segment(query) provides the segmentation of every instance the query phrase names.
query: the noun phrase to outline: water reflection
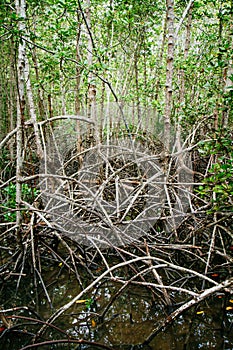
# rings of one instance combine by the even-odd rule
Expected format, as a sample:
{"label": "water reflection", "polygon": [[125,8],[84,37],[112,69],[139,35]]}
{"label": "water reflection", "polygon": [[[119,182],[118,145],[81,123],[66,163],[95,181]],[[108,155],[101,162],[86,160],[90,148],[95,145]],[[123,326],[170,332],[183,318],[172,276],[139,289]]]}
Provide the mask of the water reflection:
{"label": "water reflection", "polygon": [[[122,286],[109,280],[95,288],[79,303],[74,304],[70,309],[55,322],[57,326],[76,339],[80,338],[105,344],[114,349],[131,350],[142,349],[136,345],[141,344],[164,319],[166,311],[161,303],[152,299],[152,295],[146,288],[130,286],[111,303],[113,297]],[[223,309],[227,306],[224,295],[221,299],[215,297],[200,305],[198,309],[191,309],[181,316],[165,331],[158,334],[147,348],[144,345],[143,349],[170,350],[221,349],[233,349],[233,331],[232,327],[233,317],[232,311]],[[42,319],[46,320],[57,309],[69,301],[81,291],[78,281],[71,278],[68,273],[60,274],[58,279],[54,280],[54,269],[47,271],[46,286],[51,299],[52,307],[44,295],[42,285],[36,292],[32,284],[26,282],[26,278],[16,296],[12,292],[5,295],[6,289],[2,288],[2,299],[5,308],[15,305],[27,305],[35,309]],[[15,328],[0,334],[0,350],[17,350],[31,341],[32,336],[29,334],[36,332],[39,328],[37,324],[32,325],[18,320],[13,320]],[[45,336],[48,340],[59,339],[60,334],[49,328]],[[92,346],[70,344],[68,348],[62,344],[62,348],[77,349],[98,349]],[[43,347],[43,349],[62,349],[61,346]],[[22,310],[21,315],[33,316]],[[15,287],[12,283],[11,291],[15,291]],[[110,302],[111,306],[105,311]],[[229,301],[231,296],[226,296]]]}

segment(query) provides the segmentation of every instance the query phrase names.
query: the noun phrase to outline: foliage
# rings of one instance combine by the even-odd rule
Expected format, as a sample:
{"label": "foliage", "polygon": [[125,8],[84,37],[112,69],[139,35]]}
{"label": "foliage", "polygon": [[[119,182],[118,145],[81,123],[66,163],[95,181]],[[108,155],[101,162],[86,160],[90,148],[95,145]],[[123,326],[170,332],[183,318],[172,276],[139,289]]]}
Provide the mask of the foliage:
{"label": "foliage", "polygon": [[[11,222],[16,220],[16,210],[15,212],[16,206],[16,184],[11,182],[11,183],[2,190],[3,204],[2,204],[4,216],[4,220],[7,222]],[[31,188],[28,184],[24,183],[26,184],[22,184],[22,199],[23,201],[27,201],[28,203],[32,203],[34,199],[38,194],[38,190],[34,188]],[[25,214],[25,210],[23,213]]]}
{"label": "foliage", "polygon": [[[208,155],[213,157],[214,161],[212,165],[208,171],[207,175],[203,181],[203,185],[199,186],[198,192],[200,193],[202,197],[212,202],[212,211],[232,211],[233,209],[233,141],[232,132],[229,130],[227,130],[223,132],[223,135],[220,130],[216,136],[216,138],[202,144],[203,147],[199,151],[204,155]],[[212,196],[214,192],[215,196]]]}
{"label": "foliage", "polygon": [[94,299],[92,298],[88,298],[90,299],[86,299],[85,304],[85,305],[87,309],[87,310],[91,310],[92,307],[94,303]]}

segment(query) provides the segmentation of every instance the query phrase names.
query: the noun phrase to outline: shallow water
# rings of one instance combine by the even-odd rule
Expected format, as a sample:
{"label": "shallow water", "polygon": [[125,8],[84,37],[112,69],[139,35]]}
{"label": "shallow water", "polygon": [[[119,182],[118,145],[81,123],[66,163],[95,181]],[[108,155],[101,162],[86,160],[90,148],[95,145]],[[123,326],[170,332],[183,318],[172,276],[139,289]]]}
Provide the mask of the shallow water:
{"label": "shallow water", "polygon": [[[145,287],[131,286],[116,298],[105,314],[103,319],[100,318],[111,299],[122,285],[109,280],[103,283],[86,295],[84,301],[75,304],[56,320],[55,325],[74,338],[98,342],[107,345],[113,349],[131,350],[136,349],[177,350],[218,349],[233,350],[233,313],[230,308],[233,304],[230,295],[221,295],[211,298],[180,316],[164,331],[159,333],[148,346],[138,347],[151,333],[166,318],[166,311],[160,300],[152,300],[151,294]],[[47,290],[51,299],[51,305],[46,298],[41,283],[38,287],[39,294],[27,277],[21,282],[19,290],[15,296],[15,284],[3,286],[1,298],[4,308],[16,306],[28,306],[35,311],[42,319],[46,320],[57,309],[69,301],[81,291],[76,279],[72,279],[65,270],[58,275],[59,268],[49,268],[45,274]],[[30,343],[32,336],[40,327],[25,320],[13,320],[13,328],[0,333],[0,350],[18,350]],[[98,347],[83,345],[71,344],[67,346],[60,344],[40,347],[44,349],[99,349]],[[47,340],[67,338],[49,327],[45,336]],[[31,312],[23,310],[14,314],[36,318]],[[92,297],[95,302],[90,302]]]}

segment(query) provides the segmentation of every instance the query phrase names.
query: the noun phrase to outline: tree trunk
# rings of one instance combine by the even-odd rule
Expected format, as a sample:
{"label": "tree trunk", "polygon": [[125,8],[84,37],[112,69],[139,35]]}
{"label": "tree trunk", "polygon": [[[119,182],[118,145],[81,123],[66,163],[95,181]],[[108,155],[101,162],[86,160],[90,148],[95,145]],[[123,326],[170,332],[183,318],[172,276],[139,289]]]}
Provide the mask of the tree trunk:
{"label": "tree trunk", "polygon": [[86,22],[88,34],[88,46],[87,51],[88,49],[87,58],[88,67],[90,70],[88,76],[88,89],[87,98],[88,104],[87,109],[87,113],[90,118],[94,117],[93,114],[95,114],[96,93],[96,86],[94,82],[94,78],[92,72],[91,73],[91,68],[93,61],[93,46],[91,34],[91,9],[90,0],[87,0],[86,3],[87,6],[86,11]]}
{"label": "tree trunk", "polygon": [[136,46],[134,56],[134,62],[135,80],[136,95],[136,99],[137,117],[137,124],[141,129],[141,114],[140,99],[139,82],[138,62],[138,52],[139,48],[140,47]]}
{"label": "tree trunk", "polygon": [[[17,156],[16,163],[16,214],[17,236],[17,241],[20,247],[22,242],[21,227],[21,214],[20,210],[21,200],[21,180],[22,174],[23,152],[23,131],[24,123],[25,101],[25,95],[24,91],[25,81],[25,65],[26,49],[26,45],[24,40],[19,40],[18,53],[17,70],[18,86],[17,109],[17,123],[16,146],[17,150],[16,152]],[[15,0],[16,14],[22,19],[17,23],[19,23],[18,28],[21,33],[25,33],[25,28],[26,12],[25,14],[26,5],[25,0]]]}
{"label": "tree trunk", "polygon": [[[75,90],[76,88],[75,95],[75,111],[76,115],[80,115],[80,104],[81,106],[80,99],[80,89],[81,73],[79,64],[80,60],[80,51],[79,47],[80,43],[81,27],[81,17],[78,11],[77,14],[77,25],[76,46],[76,59],[77,63],[76,68],[76,85]],[[77,149],[77,153],[79,154],[81,153],[82,149],[81,144],[82,146],[82,140],[81,133],[80,122],[78,119],[76,123],[77,139],[77,143],[76,145]],[[83,160],[80,154],[79,158],[80,165],[81,165]]]}
{"label": "tree trunk", "polygon": [[[186,29],[186,35],[184,49],[184,60],[187,60],[190,46],[191,27],[192,21],[192,14],[193,4],[189,9],[187,22]],[[184,69],[181,69],[180,75],[181,77],[180,100],[180,106],[182,107],[185,101],[185,74]]]}
{"label": "tree trunk", "polygon": [[[10,68],[10,92],[9,90],[10,97],[8,110],[10,118],[10,120],[9,127],[10,125],[9,131],[12,131],[15,127],[16,120],[15,119],[15,108],[16,106],[14,101],[16,101],[17,92],[16,79],[15,54],[15,44],[13,40],[13,38],[11,42],[12,45],[10,51],[10,63],[11,61]],[[11,161],[13,161],[15,157],[14,152],[14,141],[10,139],[9,143],[9,147],[10,157]]]}
{"label": "tree trunk", "polygon": [[[40,81],[40,74],[38,61],[37,56],[37,50],[36,46],[30,47],[32,59],[33,63],[33,67],[35,71],[35,75],[37,83],[37,90],[38,106],[39,116],[40,120],[43,120],[47,115],[44,100],[44,93],[42,84]],[[33,23],[34,27],[33,29],[33,33],[36,37],[36,18],[33,18]]]}
{"label": "tree trunk", "polygon": [[165,99],[165,103],[164,126],[164,145],[167,151],[169,151],[170,137],[171,122],[172,104],[172,100],[173,88],[172,83],[173,77],[174,55],[175,36],[174,29],[174,0],[166,0],[167,8],[167,19],[168,41],[167,58],[166,75],[166,82]]}
{"label": "tree trunk", "polygon": [[161,45],[159,51],[159,53],[157,57],[156,64],[157,69],[156,70],[156,80],[155,87],[154,100],[158,100],[159,91],[161,87],[160,79],[160,73],[164,56],[165,45],[166,41],[167,25],[167,9],[166,12],[166,17],[164,20],[163,29],[163,33]]}
{"label": "tree trunk", "polygon": [[[182,117],[182,113],[185,103],[185,73],[183,67],[180,72],[180,97],[178,113],[177,130],[176,140],[177,144],[177,151],[180,152],[182,147],[181,142],[181,132],[182,126],[181,128]],[[184,49],[184,60],[187,60],[190,46],[191,27],[192,21],[192,16],[193,2],[192,4],[189,8],[188,12],[188,16],[186,28],[186,35]],[[181,168],[184,164],[183,163],[183,155],[181,152],[179,158],[180,164]]]}
{"label": "tree trunk", "polygon": [[60,64],[60,81],[61,97],[61,106],[62,104],[61,109],[62,115],[66,115],[67,114],[66,109],[66,87],[65,78],[63,72],[62,65],[62,61]]}
{"label": "tree trunk", "polygon": [[38,127],[36,114],[33,96],[32,87],[31,89],[30,71],[28,58],[25,55],[25,77],[27,93],[27,96],[29,108],[29,112],[32,124],[33,124],[35,137],[37,149],[37,156],[41,159],[43,156],[43,150],[40,138],[39,128]]}

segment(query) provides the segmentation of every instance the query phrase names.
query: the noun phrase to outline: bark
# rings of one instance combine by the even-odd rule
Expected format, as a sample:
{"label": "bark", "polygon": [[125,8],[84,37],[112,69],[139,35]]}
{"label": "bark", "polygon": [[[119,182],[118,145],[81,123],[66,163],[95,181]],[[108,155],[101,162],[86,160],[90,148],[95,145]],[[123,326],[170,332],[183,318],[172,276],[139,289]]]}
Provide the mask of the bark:
{"label": "bark", "polygon": [[30,70],[28,58],[25,55],[25,77],[27,93],[27,96],[29,108],[29,112],[32,124],[33,124],[35,137],[37,149],[37,156],[41,159],[43,156],[43,150],[40,138],[39,128],[38,127],[36,114],[33,95],[31,84],[30,75]]}
{"label": "bark", "polygon": [[[190,32],[192,17],[192,11],[194,0],[190,0],[187,6],[184,11],[175,31],[174,26],[174,0],[167,0],[167,22],[168,40],[167,63],[166,85],[165,108],[165,145],[167,149],[169,149],[170,127],[171,120],[172,102],[173,86],[172,86],[174,63],[174,55],[176,40],[180,29],[187,15],[188,15],[188,20],[185,46],[184,59],[188,58],[187,57],[190,44]],[[184,86],[184,70],[181,74],[181,85],[180,99],[181,105],[184,101],[184,93],[185,95]],[[177,125],[180,125],[179,121]],[[177,131],[180,132],[180,130]]]}
{"label": "bark", "polygon": [[143,38],[143,45],[144,49],[143,56],[143,78],[144,88],[144,92],[143,96],[145,100],[145,106],[146,118],[148,121],[149,116],[148,111],[148,99],[147,94],[146,92],[148,91],[147,74],[147,62],[146,45],[146,39],[144,35]]}
{"label": "bark", "polygon": [[[91,71],[90,71],[88,75],[88,89],[87,98],[88,104],[87,109],[87,113],[90,118],[95,117],[95,112],[96,92],[96,86],[94,82],[94,77]],[[87,49],[88,51],[87,56],[87,60],[88,68],[91,68],[93,61],[93,44],[91,34],[91,9],[90,0],[86,0],[86,23],[88,34],[88,45]]]}
{"label": "bark", "polygon": [[100,108],[100,112],[99,119],[100,117],[99,129],[100,143],[102,143],[103,139],[103,128],[104,116],[105,100],[105,95],[106,91],[105,84],[103,81],[102,84],[101,95]]}
{"label": "bark", "polygon": [[[77,63],[76,68],[76,78],[75,105],[75,111],[76,115],[80,115],[80,108],[81,104],[80,97],[80,90],[81,72],[80,68],[79,63],[81,59],[80,55],[80,51],[79,44],[80,46],[81,26],[81,17],[78,11],[77,14],[77,25],[76,46],[76,59]],[[80,122],[78,119],[76,123],[77,138],[77,142],[76,146],[77,148],[77,152],[79,155],[81,153],[82,149],[82,142],[81,131]],[[82,156],[80,155],[79,158],[80,165],[82,164],[83,160]]]}
{"label": "bark", "polygon": [[[10,119],[10,131],[14,129],[15,127],[15,105],[14,101],[16,101],[16,93],[17,95],[16,88],[16,78],[15,59],[15,45],[13,40],[12,39],[11,44],[12,44],[10,54],[10,63],[11,61],[10,69],[10,91],[9,110],[8,108]],[[9,146],[10,158],[12,162],[14,159],[14,149],[13,144],[14,146],[14,142],[12,139],[9,143]]]}
{"label": "bark", "polygon": [[161,87],[160,76],[160,71],[162,67],[162,64],[164,56],[165,45],[166,41],[167,25],[167,10],[166,12],[166,18],[164,19],[163,32],[162,40],[160,50],[159,48],[159,52],[156,63],[157,68],[156,71],[157,78],[155,86],[155,90],[154,99],[157,100],[158,100],[159,91]]}
{"label": "bark", "polygon": [[66,115],[66,89],[64,75],[62,69],[62,61],[60,64],[60,77],[61,93],[61,105],[62,105],[61,109],[62,115]]}
{"label": "bark", "polygon": [[[24,123],[25,101],[25,95],[24,91],[25,81],[25,65],[26,49],[26,45],[24,40],[19,40],[18,53],[17,70],[18,86],[17,109],[17,122],[16,145],[17,150],[16,153],[17,157],[16,162],[16,207],[17,211],[16,218],[17,232],[16,230],[18,244],[21,246],[22,237],[21,236],[21,214],[20,210],[21,198],[21,180],[22,174],[23,152],[23,129]],[[26,5],[24,0],[16,0],[15,3],[16,13],[21,19],[19,22],[18,28],[20,32],[25,32],[25,23],[26,15],[25,8],[26,10]]]}
{"label": "bark", "polygon": [[164,127],[164,144],[167,151],[169,151],[170,137],[171,122],[172,108],[172,101],[173,89],[172,82],[173,78],[174,58],[175,35],[174,28],[174,0],[166,0],[167,8],[167,20],[168,42],[167,54],[166,75],[166,79],[165,100],[165,104]]}
{"label": "bark", "polygon": [[141,116],[140,99],[139,82],[138,62],[139,55],[138,54],[139,47],[137,46],[136,46],[134,56],[134,62],[135,80],[136,95],[136,99],[137,117],[137,124],[140,128],[141,126]]}
{"label": "bark", "polygon": [[[192,19],[192,12],[193,6],[192,6],[189,8],[188,17],[186,28],[186,34],[184,50],[184,60],[187,60],[190,46],[191,29]],[[181,69],[180,76],[181,74],[181,79],[180,98],[180,106],[182,106],[184,102],[185,98],[185,74],[184,69]]]}
{"label": "bark", "polygon": [[53,114],[52,99],[51,94],[48,94],[48,106],[49,114],[49,118],[53,118]]}
{"label": "bark", "polygon": [[[180,102],[178,112],[178,118],[177,133],[176,137],[177,147],[177,151],[181,153],[179,157],[180,167],[184,167],[183,160],[183,156],[181,150],[182,147],[181,142],[181,132],[182,126],[181,128],[182,116],[182,111],[184,107],[185,103],[185,74],[184,69],[181,69],[180,74]],[[191,29],[192,19],[192,15],[193,3],[189,6],[187,23],[186,28],[186,35],[184,49],[184,61],[187,60],[190,46]]]}

